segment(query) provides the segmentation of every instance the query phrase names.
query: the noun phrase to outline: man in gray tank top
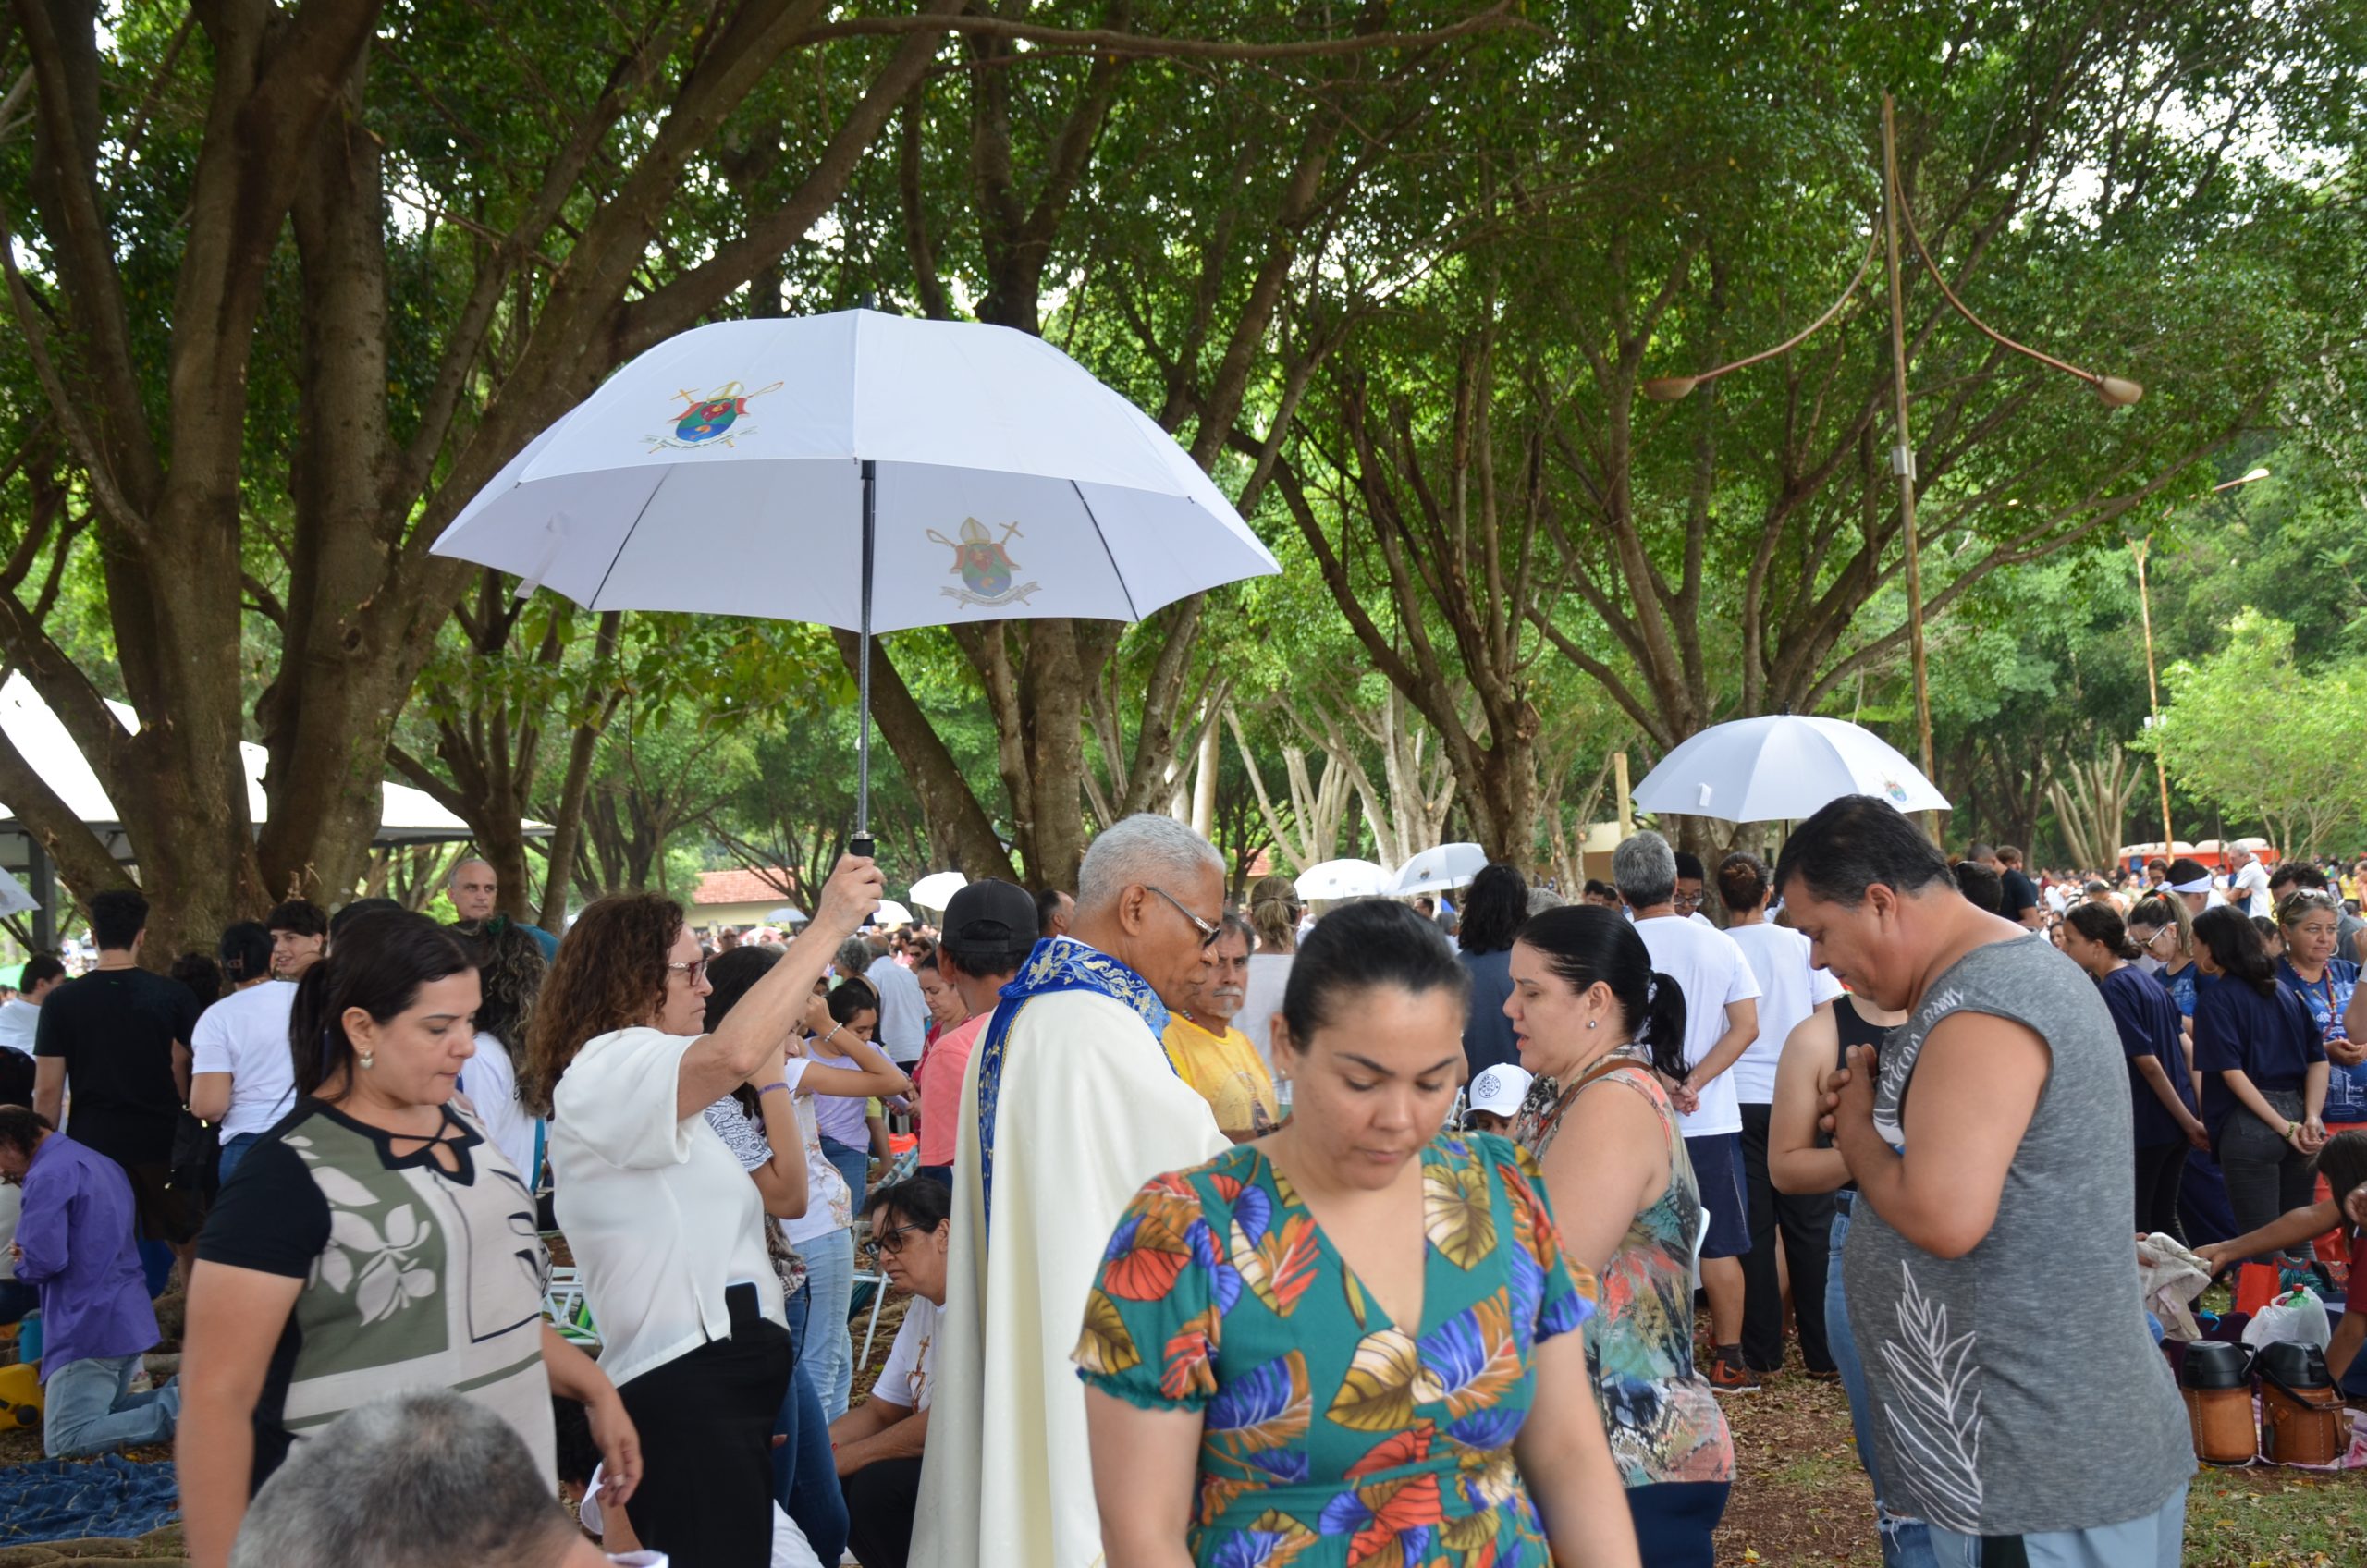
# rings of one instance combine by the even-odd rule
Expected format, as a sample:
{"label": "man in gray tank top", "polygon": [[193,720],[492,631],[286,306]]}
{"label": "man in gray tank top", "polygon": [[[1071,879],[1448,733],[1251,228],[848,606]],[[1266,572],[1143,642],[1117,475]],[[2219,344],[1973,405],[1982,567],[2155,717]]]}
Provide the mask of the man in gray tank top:
{"label": "man in gray tank top", "polygon": [[1828,1122],[1860,1192],[1844,1260],[1851,1326],[1865,1362],[1882,1472],[1902,1508],[1928,1518],[1938,1560],[1952,1568],[2006,1562],[2084,1568],[2173,1568],[2181,1561],[2186,1488],[2194,1467],[2183,1404],[2145,1323],[2128,1216],[2134,1200],[2130,1102],[2118,1036],[2094,985],[2045,940],[1963,900],[1944,857],[1909,819],[1876,796],[1836,800],[1795,830],[1774,876],[1795,925],[1814,943],[1813,960],[1879,1006],[1908,1012],[1879,1057],[1857,1047],[1830,1086]]}

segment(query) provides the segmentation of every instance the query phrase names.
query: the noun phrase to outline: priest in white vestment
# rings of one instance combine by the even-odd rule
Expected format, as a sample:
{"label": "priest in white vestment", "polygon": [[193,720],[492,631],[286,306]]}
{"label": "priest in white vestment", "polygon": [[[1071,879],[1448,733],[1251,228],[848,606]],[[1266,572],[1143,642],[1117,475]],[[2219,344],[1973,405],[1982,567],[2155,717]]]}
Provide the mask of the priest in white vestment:
{"label": "priest in white vestment", "polygon": [[1160,1043],[1168,1014],[1159,996],[1183,997],[1199,973],[1204,938],[1214,934],[1223,909],[1223,860],[1207,841],[1171,817],[1129,816],[1096,839],[1082,864],[1070,935],[1041,940],[1000,999],[968,1063],[962,1096],[947,1295],[937,1339],[938,1374],[910,1562],[918,1568],[1093,1568],[1102,1561],[1081,1384],[1071,1359],[1103,1251],[1127,1203],[1150,1177],[1199,1164],[1228,1148],[1207,1101],[1176,1075]]}

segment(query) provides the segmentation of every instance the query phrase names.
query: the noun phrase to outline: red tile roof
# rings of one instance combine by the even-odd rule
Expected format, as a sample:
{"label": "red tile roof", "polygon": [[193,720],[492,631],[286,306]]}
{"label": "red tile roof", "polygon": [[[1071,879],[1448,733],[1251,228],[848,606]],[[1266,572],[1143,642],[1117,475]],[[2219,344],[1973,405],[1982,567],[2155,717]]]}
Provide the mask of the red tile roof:
{"label": "red tile roof", "polygon": [[781,884],[789,880],[787,872],[775,868],[768,873],[741,869],[701,873],[693,900],[694,906],[728,905],[790,901],[790,895],[784,891]]}

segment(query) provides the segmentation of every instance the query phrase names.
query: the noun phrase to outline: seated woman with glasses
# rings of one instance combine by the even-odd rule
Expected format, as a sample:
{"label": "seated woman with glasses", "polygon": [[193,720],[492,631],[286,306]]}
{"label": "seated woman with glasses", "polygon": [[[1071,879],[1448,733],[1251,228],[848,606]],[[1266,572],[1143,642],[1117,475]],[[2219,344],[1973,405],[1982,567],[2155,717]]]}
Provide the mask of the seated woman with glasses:
{"label": "seated woman with glasses", "polygon": [[937,1327],[947,1287],[950,1191],[934,1179],[915,1178],[878,1189],[866,1206],[873,1237],[865,1249],[894,1285],[912,1297],[881,1373],[865,1403],[835,1420],[828,1430],[850,1522],[849,1548],[866,1568],[902,1568],[908,1559],[935,1378]]}
{"label": "seated woman with glasses", "polygon": [[558,1219],[583,1274],[589,1308],[605,1341],[601,1362],[644,1439],[644,1478],[625,1507],[633,1534],[645,1548],[705,1568],[764,1568],[773,1537],[772,1427],[791,1382],[793,1359],[782,1287],[765,1243],[767,1201],[704,1113],[741,1084],[756,1093],[785,1211],[803,1210],[807,1173],[791,1099],[807,1064],[785,1053],[831,951],[876,909],[884,884],[870,861],[841,859],[803,934],[711,1032],[706,1029],[706,962],[679,904],[650,894],[597,900],[570,927],[537,1001],[521,1084],[529,1106],[551,1115],[548,1152]]}

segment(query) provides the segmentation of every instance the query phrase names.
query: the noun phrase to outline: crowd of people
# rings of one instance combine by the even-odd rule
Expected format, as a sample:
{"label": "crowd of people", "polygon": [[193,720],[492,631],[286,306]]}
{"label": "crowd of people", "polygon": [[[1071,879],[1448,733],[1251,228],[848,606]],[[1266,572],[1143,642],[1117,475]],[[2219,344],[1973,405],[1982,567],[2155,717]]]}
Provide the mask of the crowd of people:
{"label": "crowd of people", "polygon": [[[842,860],[793,938],[701,933],[658,895],[597,900],[558,939],[505,918],[484,862],[455,868],[450,926],[373,899],[328,913],[300,900],[227,930],[208,966],[142,967],[146,904],[120,890],[91,900],[91,972],[34,960],[0,1024],[0,1173],[22,1192],[0,1317],[40,1317],[48,1451],[61,1456],[175,1440],[190,1558],[201,1565],[342,1560],[365,1537],[384,1563],[984,1564],[1706,1564],[1737,1472],[1725,1403],[1787,1374],[1845,1387],[1887,1564],[2046,1562],[2136,1568],[2179,1562],[2192,1449],[2129,1243],[2157,1232],[2223,1271],[2263,1257],[2336,1278],[2312,1244],[2367,1223],[2367,1084],[2353,885],[2310,864],[2165,862],[2120,878],[2029,877],[2010,848],[1948,857],[1885,802],[1852,796],[1795,827],[1773,865],[1748,851],[1703,861],[1640,831],[1574,902],[1499,864],[1453,899],[1305,906],[1281,876],[1229,902],[1222,857],[1170,817],[1127,817],[1092,842],[1072,894],[980,880],[954,894],[938,928],[877,932],[878,869]],[[858,1401],[851,1324],[860,1276],[905,1300],[884,1368]],[[177,1269],[188,1286],[179,1376],[150,1379],[155,1297]],[[582,1288],[591,1333],[562,1334],[546,1311],[555,1248]],[[2367,1314],[2349,1313],[2325,1359],[2367,1394]],[[2115,1411],[2113,1444],[2064,1444],[2069,1412]],[[2027,1322],[2036,1300],[2081,1304],[2039,1334]]]}

